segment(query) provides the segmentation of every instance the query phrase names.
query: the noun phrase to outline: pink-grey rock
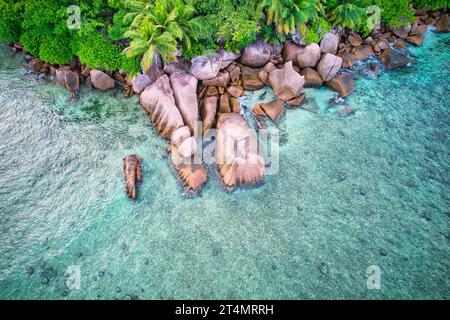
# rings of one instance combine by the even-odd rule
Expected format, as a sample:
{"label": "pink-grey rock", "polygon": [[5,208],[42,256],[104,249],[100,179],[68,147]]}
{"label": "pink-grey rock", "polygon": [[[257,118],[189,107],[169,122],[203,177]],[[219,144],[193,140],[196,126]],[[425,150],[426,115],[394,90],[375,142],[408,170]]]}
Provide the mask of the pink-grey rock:
{"label": "pink-grey rock", "polygon": [[302,48],[298,54],[297,57],[297,62],[300,68],[315,68],[320,60],[321,56],[321,50],[318,44],[314,43],[312,43],[307,46]]}
{"label": "pink-grey rock", "polygon": [[109,90],[114,88],[115,87],[115,83],[114,79],[109,76],[105,73],[99,70],[95,69],[90,71],[90,79],[93,86],[97,89],[103,91]]}
{"label": "pink-grey rock", "polygon": [[338,47],[339,43],[339,37],[336,33],[328,32],[322,39],[320,43],[320,46],[321,52],[327,54],[327,53],[336,54],[337,52]]}
{"label": "pink-grey rock", "polygon": [[255,68],[259,68],[264,66],[270,59],[272,53],[271,46],[262,40],[258,39],[253,43],[245,47],[240,58],[240,61],[243,65]]}
{"label": "pink-grey rock", "polygon": [[207,80],[215,78],[218,74],[221,68],[222,61],[222,57],[218,55],[212,56],[199,56],[193,59],[192,64],[190,71],[198,80]]}
{"label": "pink-grey rock", "polygon": [[173,132],[177,129],[184,126],[184,123],[180,112],[176,105],[169,79],[167,75],[163,75],[144,90],[140,96],[140,102],[144,108],[149,113],[151,121],[154,123],[156,129],[164,139],[170,139]]}
{"label": "pink-grey rock", "polygon": [[300,95],[303,91],[303,87],[305,80],[303,76],[302,76],[293,69],[293,65],[292,61],[288,61],[290,62],[285,63],[283,69],[279,69],[272,71],[269,75],[269,82],[276,96],[280,99],[284,101],[290,100]]}
{"label": "pink-grey rock", "polygon": [[184,122],[190,129],[193,134],[194,132],[195,122],[199,120],[199,112],[197,96],[196,92],[197,88],[198,80],[193,76],[189,74],[180,72],[175,72],[170,75],[170,83],[172,88],[175,101],[176,105],[180,112]]}
{"label": "pink-grey rock", "polygon": [[338,57],[333,54],[329,53],[328,53],[324,55],[323,55],[318,65],[317,70],[319,73],[323,81],[329,81],[336,76],[336,75],[339,71],[342,65],[342,58]]}

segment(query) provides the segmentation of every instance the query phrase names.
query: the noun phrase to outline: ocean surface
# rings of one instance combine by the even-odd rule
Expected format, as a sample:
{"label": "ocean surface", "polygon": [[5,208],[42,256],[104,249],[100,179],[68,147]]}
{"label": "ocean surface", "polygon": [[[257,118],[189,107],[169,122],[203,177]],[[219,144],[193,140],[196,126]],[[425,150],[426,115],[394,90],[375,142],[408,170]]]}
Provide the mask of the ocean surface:
{"label": "ocean surface", "polygon": [[[410,54],[416,63],[404,69],[385,73],[375,79],[360,77],[356,82],[356,91],[340,106],[330,106],[328,102],[336,94],[327,89],[307,89],[307,110],[291,109],[276,127],[281,131],[279,173],[266,177],[264,185],[228,192],[223,189],[215,172],[211,170],[206,186],[197,197],[186,198],[175,173],[168,163],[166,144],[156,133],[136,97],[127,100],[118,92],[90,92],[84,88],[78,102],[68,102],[68,92],[59,86],[27,76],[22,56],[11,57],[8,46],[0,46],[0,299],[398,299],[450,299],[450,143],[450,36],[429,33],[422,48],[411,48]],[[125,195],[122,157],[137,152],[143,159],[144,179],[136,202]],[[368,269],[380,271],[378,289],[368,285]],[[354,116],[342,117],[336,112],[344,107],[356,109]],[[242,103],[256,101],[260,91]]]}

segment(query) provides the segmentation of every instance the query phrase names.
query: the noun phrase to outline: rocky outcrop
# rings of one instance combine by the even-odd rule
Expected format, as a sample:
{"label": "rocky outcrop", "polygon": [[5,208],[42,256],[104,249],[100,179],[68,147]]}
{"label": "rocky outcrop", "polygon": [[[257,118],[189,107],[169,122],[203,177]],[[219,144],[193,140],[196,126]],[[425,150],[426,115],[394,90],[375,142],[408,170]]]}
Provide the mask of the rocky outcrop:
{"label": "rocky outcrop", "polygon": [[221,68],[222,61],[222,57],[218,55],[213,56],[198,56],[192,61],[192,65],[190,71],[198,80],[207,80],[215,78],[218,74]]}
{"label": "rocky outcrop", "polygon": [[263,181],[265,169],[265,160],[259,152],[258,143],[255,135],[241,115],[234,113],[229,113],[220,115],[217,127],[218,128],[216,140],[216,160],[217,166],[224,183],[228,187],[235,187],[238,185],[245,185],[258,183]]}
{"label": "rocky outcrop", "polygon": [[163,68],[163,62],[161,56],[156,51],[153,56],[153,58],[151,66],[146,70],[144,70],[144,74],[148,75],[152,83],[156,81],[159,77],[165,74]]}
{"label": "rocky outcrop", "polygon": [[383,63],[385,64],[386,68],[390,70],[407,66],[411,61],[403,54],[393,49],[389,48],[385,50],[384,51],[380,57]]}
{"label": "rocky outcrop", "polygon": [[264,82],[261,81],[258,74],[260,70],[244,66],[241,66],[241,71],[242,85],[245,91],[246,90],[251,91],[258,90],[264,87]]}
{"label": "rocky outcrop", "polygon": [[145,74],[137,74],[132,80],[132,87],[134,92],[139,94],[148,86],[152,83],[149,76]]}
{"label": "rocky outcrop", "polygon": [[160,134],[164,138],[169,140],[174,130],[184,126],[184,123],[180,112],[175,103],[175,101],[168,77],[167,75],[163,75],[155,82],[146,88],[142,93],[140,97],[140,102],[144,108],[149,113],[151,121],[155,124],[156,129]]}
{"label": "rocky outcrop", "polygon": [[283,101],[287,101],[292,99],[300,95],[303,91],[303,87],[305,80],[303,76],[302,76],[293,69],[293,64],[291,60],[285,64],[283,69],[277,69],[271,72],[269,76],[268,80],[276,96]]}
{"label": "rocky outcrop", "polygon": [[242,52],[240,59],[241,64],[249,67],[258,68],[263,67],[270,59],[272,53],[271,46],[263,41],[259,39],[251,44],[245,47]]}
{"label": "rocky outcrop", "polygon": [[322,39],[320,43],[320,46],[321,52],[327,54],[327,53],[336,54],[337,52],[338,47],[339,43],[339,37],[336,33],[328,32]]}
{"label": "rocky outcrop", "polygon": [[307,46],[301,49],[297,56],[297,62],[300,68],[315,68],[317,65],[321,57],[321,50],[319,46],[315,43],[312,43]]}
{"label": "rocky outcrop", "polygon": [[305,80],[304,87],[307,88],[321,87],[323,82],[323,81],[319,73],[315,70],[311,68],[305,68],[300,71],[300,74],[304,76]]}
{"label": "rocky outcrop", "polygon": [[198,80],[193,76],[186,73],[177,72],[170,75],[170,83],[172,88],[175,101],[183,119],[183,121],[190,129],[193,134],[194,132],[195,122],[199,120],[199,111],[196,91],[197,89]]}
{"label": "rocky outcrop", "polygon": [[277,123],[281,115],[284,114],[285,110],[285,106],[283,101],[279,100],[275,100],[270,102],[257,104],[253,108],[255,114],[260,116],[262,115],[260,111],[258,110],[262,110],[274,123]]}
{"label": "rocky outcrop", "polygon": [[62,69],[58,69],[57,71],[56,69],[56,81],[61,85],[67,89],[71,90],[74,94],[78,93],[79,89],[79,77],[78,73],[74,72],[74,71]]}
{"label": "rocky outcrop", "polygon": [[137,195],[137,183],[142,182],[142,159],[135,155],[131,155],[123,157],[124,171],[125,181],[126,187],[126,191],[130,198],[136,199]]}
{"label": "rocky outcrop", "polygon": [[340,96],[344,98],[351,94],[354,91],[355,87],[355,83],[353,77],[348,73],[344,73],[334,78],[326,84],[330,87],[330,88],[339,93]]}
{"label": "rocky outcrop", "polygon": [[334,78],[337,73],[340,69],[342,65],[342,58],[341,58],[329,53],[328,53],[324,55],[323,55],[319,64],[317,68],[318,71],[323,81],[329,81],[333,78]]}
{"label": "rocky outcrop", "polygon": [[97,89],[102,91],[106,91],[114,88],[115,86],[115,80],[105,73],[99,70],[95,69],[90,71],[90,80],[93,86]]}

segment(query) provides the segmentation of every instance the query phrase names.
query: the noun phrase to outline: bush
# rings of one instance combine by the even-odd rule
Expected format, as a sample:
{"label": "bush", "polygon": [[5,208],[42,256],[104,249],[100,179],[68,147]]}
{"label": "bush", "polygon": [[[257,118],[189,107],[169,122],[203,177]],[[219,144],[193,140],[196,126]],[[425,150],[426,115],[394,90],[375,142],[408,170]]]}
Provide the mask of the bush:
{"label": "bush", "polygon": [[21,27],[23,10],[23,5],[22,1],[10,1],[0,0],[0,39],[7,42],[15,42],[19,41],[20,36],[21,32]]}
{"label": "bush", "polygon": [[413,4],[415,8],[417,8],[431,10],[447,9],[450,8],[450,1],[446,0],[412,0]]}

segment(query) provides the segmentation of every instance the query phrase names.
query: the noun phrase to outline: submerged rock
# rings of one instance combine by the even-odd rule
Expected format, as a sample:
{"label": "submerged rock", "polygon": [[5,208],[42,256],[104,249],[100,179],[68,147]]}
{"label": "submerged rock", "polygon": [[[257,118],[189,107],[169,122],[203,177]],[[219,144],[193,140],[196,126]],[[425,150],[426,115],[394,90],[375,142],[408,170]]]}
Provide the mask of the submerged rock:
{"label": "submerged rock", "polygon": [[140,102],[144,108],[150,115],[150,119],[155,125],[156,130],[160,133],[163,138],[170,139],[173,131],[185,125],[180,112],[175,103],[173,92],[170,85],[168,75],[162,76],[155,82],[146,88],[142,93],[140,97]]}
{"label": "submerged rock", "polygon": [[300,74],[304,76],[305,80],[304,88],[322,87],[323,81],[319,73],[315,70],[311,68],[305,68],[300,71]]}
{"label": "submerged rock", "polygon": [[[266,115],[274,122],[276,123],[279,119],[281,115],[285,112],[285,107],[284,102],[278,99],[270,102],[257,104],[253,108],[254,113],[259,116]],[[260,111],[261,109],[264,113],[263,115]]]}
{"label": "submerged rock", "polygon": [[217,166],[222,177],[224,184],[229,187],[234,187],[241,184],[245,185],[258,183],[264,181],[265,163],[264,159],[259,153],[256,137],[242,116],[235,113],[229,113],[220,115],[217,127],[218,128],[216,142],[216,158]]}
{"label": "submerged rock", "polygon": [[136,199],[137,195],[137,189],[136,184],[142,182],[142,159],[135,155],[129,155],[124,157],[123,161],[124,165],[124,172],[126,187],[126,191],[130,198]]}
{"label": "submerged rock", "polygon": [[390,70],[403,67],[408,65],[411,61],[403,54],[393,49],[389,48],[382,53],[381,58],[382,62],[385,64],[386,68]]}

